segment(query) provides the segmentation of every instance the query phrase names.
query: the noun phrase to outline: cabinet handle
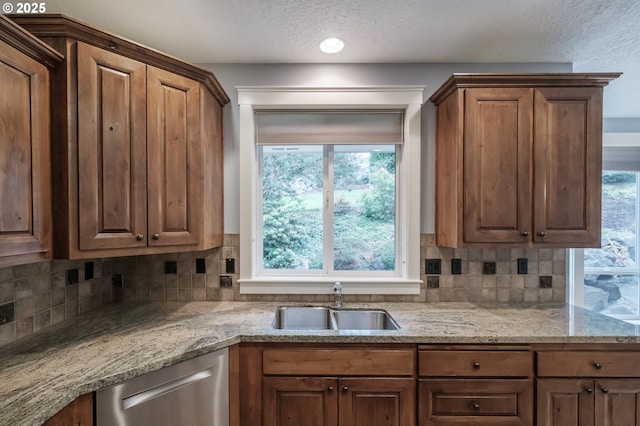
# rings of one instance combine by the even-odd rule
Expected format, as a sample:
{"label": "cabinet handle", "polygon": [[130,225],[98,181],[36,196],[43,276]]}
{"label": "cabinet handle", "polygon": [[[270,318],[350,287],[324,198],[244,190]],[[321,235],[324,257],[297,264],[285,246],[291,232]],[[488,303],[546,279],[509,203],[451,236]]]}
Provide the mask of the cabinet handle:
{"label": "cabinet handle", "polygon": [[609,392],[608,388],[601,388],[602,393],[604,394],[608,394]]}
{"label": "cabinet handle", "polygon": [[480,369],[480,363],[478,362],[474,362],[473,364],[473,368],[477,370]]}
{"label": "cabinet handle", "polygon": [[328,388],[328,392],[330,393],[333,392],[334,389],[333,386],[329,386]]}
{"label": "cabinet handle", "polygon": [[479,405],[476,401],[472,401],[471,403],[471,407],[475,410],[479,410]]}
{"label": "cabinet handle", "polygon": [[152,238],[155,240],[158,240],[160,237],[160,235],[156,233],[155,235],[154,233]]}
{"label": "cabinet handle", "polygon": [[141,241],[145,238],[144,237],[142,234],[137,234],[136,236],[136,240]]}
{"label": "cabinet handle", "polygon": [[591,388],[585,388],[585,392],[589,393],[587,394],[591,394],[593,393],[593,389]]}
{"label": "cabinet handle", "polygon": [[546,232],[544,231],[542,231],[538,233],[539,236],[544,237],[546,236]]}
{"label": "cabinet handle", "polygon": [[602,369],[602,365],[601,364],[596,362],[596,363],[593,364],[594,368],[598,370]]}
{"label": "cabinet handle", "polygon": [[348,387],[347,386],[343,386],[342,390],[344,391],[342,392],[347,392],[348,391]]}
{"label": "cabinet handle", "polygon": [[529,236],[531,234],[527,231],[523,231],[525,232],[521,232],[521,235],[525,237]]}

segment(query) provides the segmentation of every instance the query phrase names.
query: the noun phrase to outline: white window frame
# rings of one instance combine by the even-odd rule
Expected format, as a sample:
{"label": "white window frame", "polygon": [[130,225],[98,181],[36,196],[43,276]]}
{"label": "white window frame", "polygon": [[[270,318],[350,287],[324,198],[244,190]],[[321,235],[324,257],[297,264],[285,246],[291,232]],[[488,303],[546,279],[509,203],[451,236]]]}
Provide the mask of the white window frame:
{"label": "white window frame", "polygon": [[[331,294],[335,281],[342,281],[344,294],[381,294],[414,295],[420,293],[420,211],[421,108],[423,100],[424,86],[305,87],[237,86],[240,117],[239,148],[240,164],[240,275],[239,282],[241,294]],[[259,269],[257,232],[259,216],[258,182],[259,176],[258,156],[255,141],[255,111],[264,109],[310,110],[327,109],[333,110],[380,109],[404,109],[404,144],[399,157],[396,177],[398,190],[396,196],[400,211],[396,218],[399,246],[396,255],[399,259],[396,274],[392,276],[346,273],[327,274],[274,275],[272,271],[264,275]]]}
{"label": "white window frame", "polygon": [[[568,249],[567,252],[568,296],[570,303],[580,307],[584,307],[584,278],[585,274],[584,259],[584,249]],[[603,136],[603,150],[621,148],[630,148],[637,149],[640,153],[640,134],[632,133],[605,133]],[[635,275],[640,267],[635,269],[625,269],[611,268],[603,272],[614,274],[618,273]],[[614,316],[617,318],[637,323],[640,319],[634,316]],[[603,165],[603,170],[607,170],[606,165]],[[586,274],[593,273],[589,269]],[[637,236],[640,241],[640,231]]]}

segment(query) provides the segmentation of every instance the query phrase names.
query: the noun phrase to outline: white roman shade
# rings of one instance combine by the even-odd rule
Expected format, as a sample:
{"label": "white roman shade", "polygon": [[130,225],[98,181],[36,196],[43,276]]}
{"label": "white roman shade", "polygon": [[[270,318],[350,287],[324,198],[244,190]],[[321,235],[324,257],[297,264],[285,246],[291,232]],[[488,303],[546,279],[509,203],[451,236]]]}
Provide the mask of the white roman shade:
{"label": "white roman shade", "polygon": [[355,111],[346,110],[316,111],[299,110],[295,111],[271,110],[256,111],[256,144],[261,145],[314,144],[402,144],[404,140],[404,110],[377,110]]}
{"label": "white roman shade", "polygon": [[603,170],[616,171],[629,171],[640,172],[640,147],[606,147],[603,151]]}

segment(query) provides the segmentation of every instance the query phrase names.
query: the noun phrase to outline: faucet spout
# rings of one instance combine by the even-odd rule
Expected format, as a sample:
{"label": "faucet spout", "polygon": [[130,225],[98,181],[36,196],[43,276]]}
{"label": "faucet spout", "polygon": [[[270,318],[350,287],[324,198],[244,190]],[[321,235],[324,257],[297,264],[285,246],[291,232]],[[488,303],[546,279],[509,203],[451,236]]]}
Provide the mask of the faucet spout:
{"label": "faucet spout", "polygon": [[334,284],[333,290],[334,294],[334,307],[338,308],[342,307],[342,285],[339,281]]}

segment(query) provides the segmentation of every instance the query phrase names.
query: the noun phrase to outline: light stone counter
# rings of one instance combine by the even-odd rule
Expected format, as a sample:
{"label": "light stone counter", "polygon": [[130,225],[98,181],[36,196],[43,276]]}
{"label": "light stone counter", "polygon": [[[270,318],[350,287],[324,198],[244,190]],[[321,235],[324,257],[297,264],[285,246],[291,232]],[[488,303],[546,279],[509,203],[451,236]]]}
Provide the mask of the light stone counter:
{"label": "light stone counter", "polygon": [[49,329],[26,340],[0,349],[0,425],[40,425],[78,396],[205,353],[241,342],[412,343],[456,343],[471,344],[494,343],[640,343],[633,325],[567,305],[514,306],[459,303],[416,304],[412,303],[351,304],[344,307],[374,307],[388,310],[401,326],[401,330],[368,332],[330,331],[303,332],[271,329],[271,323],[278,303],[234,302],[192,302],[183,304],[114,305]]}

